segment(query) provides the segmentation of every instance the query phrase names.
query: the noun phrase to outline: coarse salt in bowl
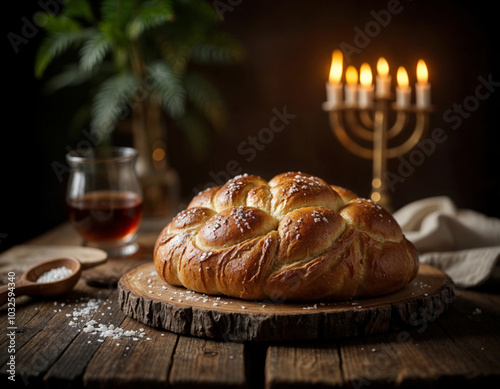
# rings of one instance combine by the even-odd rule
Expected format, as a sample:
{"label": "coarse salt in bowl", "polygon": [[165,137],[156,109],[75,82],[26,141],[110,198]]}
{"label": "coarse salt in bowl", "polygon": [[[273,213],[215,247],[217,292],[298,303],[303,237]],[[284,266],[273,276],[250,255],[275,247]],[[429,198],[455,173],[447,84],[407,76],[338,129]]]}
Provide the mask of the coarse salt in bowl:
{"label": "coarse salt in bowl", "polygon": [[54,268],[46,272],[39,277],[36,281],[38,283],[45,283],[58,281],[71,275],[73,272],[72,270],[64,266],[56,268]]}

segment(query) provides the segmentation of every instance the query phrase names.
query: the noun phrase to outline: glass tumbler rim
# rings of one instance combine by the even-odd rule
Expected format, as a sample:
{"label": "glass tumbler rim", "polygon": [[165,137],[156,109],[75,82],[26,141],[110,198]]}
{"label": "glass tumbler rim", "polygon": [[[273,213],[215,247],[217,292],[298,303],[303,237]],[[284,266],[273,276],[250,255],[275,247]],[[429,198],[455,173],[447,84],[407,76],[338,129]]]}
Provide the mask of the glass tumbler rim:
{"label": "glass tumbler rim", "polygon": [[139,151],[133,147],[117,146],[112,146],[108,147],[104,147],[88,149],[84,151],[78,150],[71,150],[66,155],[67,162],[71,165],[78,165],[88,163],[98,163],[123,162],[135,160],[139,156]]}

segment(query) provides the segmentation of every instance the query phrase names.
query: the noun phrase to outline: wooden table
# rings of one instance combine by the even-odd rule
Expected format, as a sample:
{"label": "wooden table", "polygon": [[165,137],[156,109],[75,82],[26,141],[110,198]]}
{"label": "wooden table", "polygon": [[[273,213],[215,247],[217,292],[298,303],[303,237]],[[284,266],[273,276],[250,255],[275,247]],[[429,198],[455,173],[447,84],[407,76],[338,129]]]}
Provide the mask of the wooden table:
{"label": "wooden table", "polygon": [[[6,305],[1,308],[0,362],[2,389],[6,382],[19,386],[74,387],[189,387],[243,388],[350,387],[449,386],[456,383],[462,386],[500,387],[500,295],[495,285],[474,290],[457,290],[453,307],[434,322],[419,322],[410,327],[388,333],[356,338],[278,343],[257,342],[249,343],[228,342],[184,336],[148,327],[124,315],[118,306],[116,284],[121,275],[136,266],[152,260],[152,246],[165,220],[144,220],[139,237],[141,251],[129,259],[110,259],[107,264],[86,271],[72,293],[50,301],[20,296],[16,301],[14,323],[9,325]],[[136,336],[100,339],[97,335],[83,331],[81,322],[75,323],[74,312],[89,306],[90,298],[98,303],[88,315],[97,321],[134,332]],[[27,243],[39,245],[77,245],[81,242],[69,225],[65,224]],[[11,268],[19,277],[22,270],[15,263]],[[87,281],[97,279],[102,285],[90,286]],[[15,364],[8,365],[11,355],[15,355]],[[9,354],[10,346],[15,347],[15,354]],[[15,377],[15,382],[8,381],[11,376]],[[11,365],[16,371],[8,371]],[[4,259],[8,252],[1,254]]]}

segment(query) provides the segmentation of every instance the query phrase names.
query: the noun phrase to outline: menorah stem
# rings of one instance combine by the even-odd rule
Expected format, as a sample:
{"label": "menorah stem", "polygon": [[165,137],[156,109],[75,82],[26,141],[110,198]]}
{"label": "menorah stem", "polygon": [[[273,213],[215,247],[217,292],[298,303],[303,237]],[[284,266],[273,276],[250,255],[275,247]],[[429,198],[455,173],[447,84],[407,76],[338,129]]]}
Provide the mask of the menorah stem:
{"label": "menorah stem", "polygon": [[[428,130],[429,113],[433,110],[430,106],[424,109],[414,106],[403,109],[394,104],[390,105],[390,100],[378,98],[370,109],[355,107],[337,106],[333,107],[325,102],[324,109],[329,112],[330,125],[335,135],[343,146],[352,153],[362,158],[372,160],[373,169],[371,199],[379,204],[389,211],[394,211],[386,179],[387,159],[396,158],[408,152],[417,145]],[[415,116],[415,127],[409,137],[403,142],[397,145],[389,145],[390,140],[398,135],[408,124],[408,117],[412,112]],[[374,112],[372,121],[373,125],[372,130],[363,127],[356,119],[355,110],[364,115],[367,120],[370,111]],[[352,139],[343,123],[344,115],[352,133],[366,142],[373,141],[372,146],[365,146]],[[392,127],[389,127],[389,113],[393,110],[397,113],[396,120]]]}
{"label": "menorah stem", "polygon": [[384,172],[386,171],[387,159],[386,151],[387,151],[388,110],[389,101],[382,99],[377,102],[374,118],[373,168],[372,188],[371,199],[377,202],[385,208],[390,210],[391,206],[388,192],[386,182],[384,178]]}

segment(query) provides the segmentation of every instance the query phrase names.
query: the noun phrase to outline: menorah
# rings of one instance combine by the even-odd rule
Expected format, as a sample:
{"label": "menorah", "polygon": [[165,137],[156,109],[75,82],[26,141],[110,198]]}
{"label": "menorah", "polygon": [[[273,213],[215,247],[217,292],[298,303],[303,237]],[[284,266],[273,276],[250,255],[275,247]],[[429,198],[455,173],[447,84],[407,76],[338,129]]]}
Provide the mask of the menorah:
{"label": "menorah", "polygon": [[[426,134],[428,130],[429,114],[432,110],[430,104],[430,86],[427,81],[428,77],[427,67],[422,60],[417,63],[416,103],[411,105],[411,90],[407,73],[404,67],[399,67],[397,74],[396,99],[395,103],[391,91],[391,78],[387,61],[381,57],[377,63],[376,89],[372,84],[372,76],[370,66],[366,63],[360,66],[359,86],[357,70],[351,65],[346,70],[346,84],[344,89],[341,81],[343,56],[339,50],[334,50],[329,80],[327,84],[327,99],[322,108],[329,113],[330,126],[341,144],[354,155],[373,161],[373,173],[371,185],[371,199],[389,210],[393,209],[385,175],[388,159],[396,158],[410,152]],[[414,123],[414,128],[403,140],[397,139],[398,143],[394,145],[389,142],[402,133],[404,129],[409,127],[409,123]],[[391,127],[389,124],[390,116],[394,118]],[[410,121],[410,115],[415,115],[414,121]]]}

